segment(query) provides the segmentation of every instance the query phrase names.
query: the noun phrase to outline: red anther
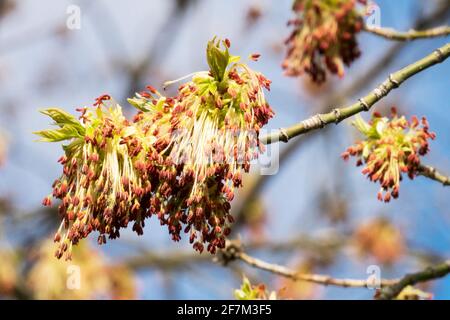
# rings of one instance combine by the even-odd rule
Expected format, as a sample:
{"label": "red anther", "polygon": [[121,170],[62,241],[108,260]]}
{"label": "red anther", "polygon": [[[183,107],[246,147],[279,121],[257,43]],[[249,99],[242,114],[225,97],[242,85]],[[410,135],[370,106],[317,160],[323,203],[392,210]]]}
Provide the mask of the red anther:
{"label": "red anther", "polygon": [[111,100],[111,96],[107,94],[104,94],[95,99],[96,100],[94,104],[93,105],[93,106],[97,106],[100,107],[103,103],[104,101]]}
{"label": "red anther", "polygon": [[52,204],[52,200],[50,196],[45,197],[42,201],[42,205],[47,206],[51,206]]}
{"label": "red anther", "polygon": [[56,233],[54,237],[54,242],[59,242],[61,239],[61,235],[58,233]]}
{"label": "red anther", "polygon": [[139,91],[139,95],[145,98],[150,98],[152,97],[149,93],[145,91],[141,91],[140,93]]}
{"label": "red anther", "polygon": [[76,196],[75,195],[72,199],[72,203],[75,207],[76,206],[80,203],[80,199]]}
{"label": "red anther", "polygon": [[255,53],[251,55],[250,58],[254,61],[258,61],[258,59],[259,59],[261,55],[259,53]]}
{"label": "red anther", "polygon": [[97,162],[99,159],[99,155],[97,153],[93,153],[89,156],[89,160],[93,162]]}
{"label": "red anther", "polygon": [[152,93],[155,94],[157,93],[157,91],[153,86],[149,85],[145,87]]}
{"label": "red anther", "polygon": [[65,156],[63,156],[59,158],[57,162],[63,164],[65,164],[67,160],[67,157]]}
{"label": "red anther", "polygon": [[373,117],[376,118],[381,118],[382,117],[381,113],[380,113],[376,111],[374,112],[373,113]]}

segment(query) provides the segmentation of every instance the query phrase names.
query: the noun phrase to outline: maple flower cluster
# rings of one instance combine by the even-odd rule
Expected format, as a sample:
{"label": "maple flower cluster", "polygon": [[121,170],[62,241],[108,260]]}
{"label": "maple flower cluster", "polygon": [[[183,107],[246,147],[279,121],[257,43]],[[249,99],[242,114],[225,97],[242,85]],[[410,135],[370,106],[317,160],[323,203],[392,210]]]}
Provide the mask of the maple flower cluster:
{"label": "maple flower cluster", "polygon": [[420,164],[420,157],[426,155],[429,150],[429,139],[435,139],[435,133],[429,131],[429,125],[425,117],[420,120],[414,115],[409,122],[404,116],[398,116],[396,109],[392,107],[392,120],[382,116],[378,113],[374,113],[370,122],[366,122],[359,116],[353,124],[365,136],[365,140],[361,141],[350,147],[341,155],[346,160],[351,156],[358,157],[357,166],[366,164],[362,171],[371,181],[380,183],[381,187],[377,196],[380,201],[388,202],[393,198],[397,198],[399,194],[400,181],[402,180],[402,173],[406,173],[411,180],[418,175]]}
{"label": "maple flower cluster", "polygon": [[287,46],[287,54],[282,66],[287,76],[298,76],[304,73],[309,74],[313,82],[320,84],[326,80],[326,70],[340,77],[344,77],[344,65],[348,66],[361,55],[356,38],[357,33],[361,31],[363,26],[362,16],[357,9],[357,3],[365,5],[367,0],[295,0],[293,6],[296,17],[287,23],[295,28],[285,42]]}
{"label": "maple flower cluster", "polygon": [[[251,162],[263,149],[258,138],[260,128],[274,115],[265,99],[263,89],[270,90],[270,81],[261,74],[252,70],[237,57],[229,55],[230,40],[221,41],[213,39],[207,45],[207,60],[211,71],[195,73],[190,81],[181,85],[175,97],[164,97],[151,86],[127,101],[139,110],[132,122],[125,119],[118,104],[108,95],[99,96],[92,107],[77,109],[81,112],[80,121],[66,112],[55,108],[42,111],[51,117],[60,128],[36,132],[46,141],[71,141],[64,146],[65,154],[59,161],[63,166],[63,173],[53,186],[53,194],[43,200],[43,205],[51,205],[52,196],[62,200],[59,209],[62,221],[54,240],[60,244],[55,256],[70,258],[71,247],[94,230],[99,232],[98,243],[105,243],[107,235],[111,240],[120,236],[120,229],[133,222],[133,231],[142,234],[146,218],[156,215],[162,225],[166,225],[173,240],[180,241],[182,232],[187,233],[194,248],[201,253],[205,248],[211,253],[225,246],[225,238],[230,232],[230,225],[233,221],[230,210],[235,188],[242,187],[242,174],[249,171]],[[260,55],[251,55],[255,61]]]}

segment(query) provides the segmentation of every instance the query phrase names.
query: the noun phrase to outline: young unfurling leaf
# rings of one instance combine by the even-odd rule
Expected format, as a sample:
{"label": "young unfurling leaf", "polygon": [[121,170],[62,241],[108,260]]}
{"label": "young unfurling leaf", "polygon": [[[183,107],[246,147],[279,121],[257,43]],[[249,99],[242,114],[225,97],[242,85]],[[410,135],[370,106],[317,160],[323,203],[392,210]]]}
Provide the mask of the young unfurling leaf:
{"label": "young unfurling leaf", "polygon": [[37,131],[33,133],[40,136],[43,138],[39,141],[46,142],[57,142],[67,140],[69,140],[73,138],[78,138],[82,137],[79,132],[76,128],[75,126],[66,124],[59,129]]}
{"label": "young unfurling leaf", "polygon": [[82,135],[84,134],[84,128],[81,124],[76,117],[68,113],[61,109],[57,108],[49,108],[39,111],[43,114],[48,116],[54,120],[56,125],[60,126],[61,128],[65,126],[66,125],[70,125],[75,129]]}
{"label": "young unfurling leaf", "polygon": [[41,113],[48,116],[54,120],[54,125],[61,127],[58,129],[54,129],[44,130],[35,132],[33,133],[42,137],[41,141],[48,142],[56,142],[60,141],[69,140],[73,138],[78,138],[83,137],[85,133],[85,129],[81,123],[72,115],[58,108],[47,108],[49,109],[42,110]]}
{"label": "young unfurling leaf", "polygon": [[247,277],[243,275],[243,281],[240,289],[235,289],[234,294],[235,298],[239,300],[277,300],[277,295],[275,291],[269,292],[263,284],[257,285],[252,285]]}

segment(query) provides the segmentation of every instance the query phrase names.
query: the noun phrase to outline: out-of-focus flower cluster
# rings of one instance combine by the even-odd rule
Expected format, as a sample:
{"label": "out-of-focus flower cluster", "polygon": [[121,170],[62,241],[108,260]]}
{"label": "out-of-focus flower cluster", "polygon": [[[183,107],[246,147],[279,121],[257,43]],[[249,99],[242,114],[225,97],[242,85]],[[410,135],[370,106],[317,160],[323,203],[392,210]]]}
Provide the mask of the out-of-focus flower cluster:
{"label": "out-of-focus flower cluster", "polygon": [[396,262],[403,254],[405,250],[405,240],[399,229],[394,226],[391,222],[384,218],[377,218],[358,227],[353,237],[354,242],[358,252],[362,256],[372,255],[379,263],[390,265]]}
{"label": "out-of-focus flower cluster", "polygon": [[366,0],[295,0],[293,6],[296,17],[287,23],[295,28],[286,41],[287,49],[286,57],[282,65],[285,70],[286,75],[295,76],[305,73],[309,74],[312,80],[319,84],[326,80],[326,70],[341,77],[344,75],[344,65],[348,66],[361,55],[355,35],[362,30],[363,24],[362,16],[357,9],[357,3],[366,4]]}
{"label": "out-of-focus flower cluster", "polygon": [[[283,298],[288,299],[303,300],[307,300],[320,299],[322,292],[322,288],[319,286],[311,282],[301,281],[296,281],[285,277],[281,277],[277,285],[279,296],[278,294],[279,299]],[[294,270],[299,274],[313,274],[317,267],[321,267],[315,259],[311,257],[306,257],[295,263]]]}
{"label": "out-of-focus flower cluster", "polygon": [[87,242],[82,243],[73,254],[73,260],[69,263],[54,259],[54,246],[52,242],[47,240],[39,244],[39,249],[31,255],[27,255],[11,250],[0,249],[0,296],[34,299],[134,299],[136,295],[136,285],[131,271],[123,265],[110,263]]}
{"label": "out-of-focus flower cluster", "polygon": [[254,285],[251,284],[248,278],[244,276],[243,278],[243,282],[240,289],[235,289],[234,294],[235,298],[239,300],[277,300],[277,295],[275,291],[269,292],[264,284]]}
{"label": "out-of-focus flower cluster", "polygon": [[13,250],[9,249],[2,248],[0,251],[0,296],[8,296],[14,293],[15,289],[16,281],[17,283],[19,277],[18,272],[18,265],[19,259],[17,255]]}
{"label": "out-of-focus flower cluster", "polygon": [[[94,230],[99,232],[98,244],[106,243],[106,235],[111,239],[121,236],[119,230],[133,221],[133,231],[143,234],[144,219],[156,214],[162,225],[166,225],[174,241],[180,241],[182,231],[189,234],[190,241],[198,252],[203,252],[205,243],[210,253],[225,246],[225,238],[230,232],[229,224],[234,221],[229,212],[234,195],[234,188],[242,187],[242,174],[249,171],[251,161],[256,158],[263,147],[258,140],[259,130],[274,114],[265,99],[263,89],[270,89],[270,82],[263,75],[252,70],[237,57],[228,53],[230,42],[212,40],[208,44],[206,57],[211,71],[194,73],[191,81],[181,85],[176,97],[164,97],[151,86],[128,101],[139,110],[132,122],[125,119],[118,104],[107,95],[97,98],[94,106],[79,109],[81,121],[59,109],[48,109],[42,112],[54,120],[59,129],[36,132],[46,141],[71,141],[64,146],[65,154],[59,161],[63,166],[63,175],[53,184],[53,194],[43,200],[43,205],[51,205],[52,196],[62,200],[59,209],[63,221],[54,239],[60,244],[56,256],[70,258],[71,247]],[[260,55],[254,54],[250,58],[256,61]]]}
{"label": "out-of-focus flower cluster", "polygon": [[355,127],[365,136],[365,140],[359,142],[354,145],[349,147],[341,156],[346,160],[351,156],[358,157],[357,166],[366,165],[362,171],[371,181],[380,183],[381,187],[377,197],[381,201],[389,202],[393,198],[397,198],[399,194],[400,181],[402,180],[402,173],[406,173],[411,180],[418,174],[420,163],[420,157],[428,153],[429,149],[429,139],[435,139],[435,134],[429,131],[429,126],[425,116],[420,120],[414,115],[409,122],[404,116],[398,116],[395,108],[392,108],[392,120],[377,113],[374,113],[370,122],[368,123],[358,116],[354,123]]}
{"label": "out-of-focus flower cluster", "polygon": [[[117,272],[126,268],[122,266],[109,265],[100,254],[95,250],[86,242],[82,243],[73,254],[73,259],[70,264],[54,259],[54,247],[52,241],[47,241],[41,245],[36,257],[36,261],[32,266],[26,278],[27,286],[31,291],[35,299],[89,299],[102,298],[115,299],[119,298],[126,299],[131,299],[135,298],[134,281],[129,271],[125,272]],[[117,277],[121,278],[120,283],[123,283],[119,287]],[[71,266],[77,267],[70,270]]]}

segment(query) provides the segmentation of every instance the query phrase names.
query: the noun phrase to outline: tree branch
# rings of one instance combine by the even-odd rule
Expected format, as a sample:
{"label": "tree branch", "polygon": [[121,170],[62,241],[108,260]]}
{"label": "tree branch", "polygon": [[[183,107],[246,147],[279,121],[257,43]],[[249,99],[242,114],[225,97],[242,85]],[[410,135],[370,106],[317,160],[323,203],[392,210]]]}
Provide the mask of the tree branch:
{"label": "tree branch", "polygon": [[390,40],[407,41],[418,39],[441,37],[446,36],[450,34],[450,26],[442,26],[425,30],[416,30],[412,29],[406,32],[400,32],[394,29],[389,28],[375,27],[365,25],[364,30],[368,32],[385,38]]}
{"label": "tree branch", "polygon": [[443,186],[450,186],[450,177],[443,174],[439,172],[433,167],[425,165],[420,165],[419,170],[419,172],[421,175],[436,181],[442,183]]}
{"label": "tree branch", "polygon": [[[226,264],[231,261],[240,260],[255,268],[263,270],[297,281],[305,281],[328,286],[329,285],[342,287],[363,288],[369,288],[372,284],[370,279],[346,279],[334,278],[327,275],[299,273],[280,265],[269,263],[251,256],[243,252],[241,247],[237,244],[232,242],[229,242],[226,248],[222,251],[221,262]],[[381,287],[395,285],[399,280],[395,279],[381,279],[380,283]]]}
{"label": "tree branch", "polygon": [[418,73],[436,64],[442,62],[450,56],[450,42],[445,45],[437,49],[429,55],[390,75],[385,81],[363,98],[361,98],[355,103],[349,106],[335,109],[329,113],[321,114],[317,114],[290,127],[280,129],[276,132],[263,137],[260,139],[262,143],[268,144],[279,141],[287,142],[294,137],[316,129],[319,129],[331,123],[338,123],[343,120],[363,111],[369,111],[370,107],[383,98],[388,95],[391,90],[398,87],[409,78]]}
{"label": "tree branch", "polygon": [[[229,242],[226,247],[222,252],[221,260],[225,264],[231,261],[240,260],[252,267],[285,277],[297,281],[305,281],[327,286],[329,285],[348,288],[369,288],[374,283],[369,279],[356,279],[334,278],[328,275],[300,273],[280,265],[269,263],[251,256],[245,253],[239,243]],[[380,283],[381,288],[376,299],[393,299],[407,286],[443,277],[450,273],[450,260],[434,266],[431,266],[420,272],[409,274],[400,279],[380,279]]]}
{"label": "tree branch", "polygon": [[416,273],[409,274],[405,276],[396,283],[392,285],[382,288],[378,299],[385,300],[392,299],[396,297],[406,286],[410,285],[414,285],[420,282],[424,282],[435,279],[443,277],[450,273],[450,260],[435,266],[431,266],[424,270]]}

